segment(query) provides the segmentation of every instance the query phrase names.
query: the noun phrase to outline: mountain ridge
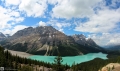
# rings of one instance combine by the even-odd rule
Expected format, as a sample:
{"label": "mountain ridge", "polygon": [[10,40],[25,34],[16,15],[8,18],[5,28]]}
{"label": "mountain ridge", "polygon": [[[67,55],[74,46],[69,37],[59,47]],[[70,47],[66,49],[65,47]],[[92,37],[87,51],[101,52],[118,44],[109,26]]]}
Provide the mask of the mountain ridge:
{"label": "mountain ridge", "polygon": [[6,37],[1,31],[0,34],[0,41],[4,40]]}
{"label": "mountain ridge", "polygon": [[[89,46],[83,45],[79,43],[78,44],[72,36],[68,36],[52,27],[53,26],[39,26],[41,27],[32,28],[34,27],[29,27],[24,29],[17,32],[12,36],[8,38],[7,37],[4,41],[4,44],[1,44],[5,47],[9,49],[19,51],[23,51],[29,53],[43,55],[53,55],[53,56],[58,54],[59,53],[63,56],[71,56],[84,54],[92,52],[99,52],[103,49],[99,48],[101,49],[97,49],[93,47],[90,50]],[[89,48],[89,50],[86,49]]]}

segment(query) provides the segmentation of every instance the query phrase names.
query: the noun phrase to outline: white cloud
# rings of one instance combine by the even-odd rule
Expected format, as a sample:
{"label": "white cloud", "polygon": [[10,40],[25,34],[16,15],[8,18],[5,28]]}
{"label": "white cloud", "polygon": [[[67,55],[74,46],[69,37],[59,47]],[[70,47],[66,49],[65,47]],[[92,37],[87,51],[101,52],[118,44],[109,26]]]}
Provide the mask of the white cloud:
{"label": "white cloud", "polygon": [[114,45],[120,44],[120,33],[104,33],[101,35],[93,34],[88,37],[90,37],[98,44],[102,46],[111,45],[115,44]]}
{"label": "white cloud", "polygon": [[[17,25],[17,23],[21,23],[25,18],[30,17],[43,17],[47,18],[45,14],[45,12],[51,16],[53,17],[49,19],[51,21],[47,22],[40,21],[40,22],[36,24],[42,26],[50,25],[63,32],[64,30],[64,28],[72,27],[73,28],[71,21],[73,22],[73,20],[70,18],[88,18],[90,19],[86,22],[82,23],[81,22],[82,21],[75,21],[77,24],[73,23],[76,24],[73,26],[77,25],[75,28],[76,31],[93,33],[93,34],[89,36],[94,39],[97,43],[97,44],[102,45],[115,43],[119,44],[120,37],[120,34],[115,31],[120,31],[120,29],[117,23],[120,22],[120,8],[116,9],[109,9],[109,7],[106,7],[104,2],[106,1],[102,0],[66,0],[13,0],[2,0],[3,4],[2,2],[0,6],[0,32],[4,32],[2,33],[7,34],[13,35],[16,31],[26,28],[28,26],[22,25]],[[95,13],[95,10],[93,10],[97,5],[100,1],[101,2],[100,7],[103,8],[96,11],[98,13]],[[116,7],[116,2],[120,2],[120,0],[112,0],[112,4],[109,6]],[[47,3],[50,4],[54,5],[51,11],[48,11]],[[59,18],[63,18],[66,20],[62,21],[59,21],[58,17]],[[97,33],[101,33],[103,35],[98,35]],[[47,13],[47,11],[49,12],[51,13]],[[1,5],[5,4],[4,5],[4,6]],[[114,32],[115,34],[112,33]],[[79,24],[78,23],[79,22],[80,22]]]}
{"label": "white cloud", "polygon": [[15,21],[15,23],[19,23],[23,21],[25,19],[23,17],[19,17],[14,19]]}
{"label": "white cloud", "polygon": [[46,26],[46,23],[41,21],[37,24],[39,24],[39,26]]}
{"label": "white cloud", "polygon": [[16,11],[11,10],[13,11],[9,12],[6,13],[9,15],[15,17],[20,17],[20,13]]}
{"label": "white cloud", "polygon": [[69,27],[72,25],[69,23],[64,22],[60,22],[56,20],[51,20],[47,22],[40,21],[38,24],[40,26],[45,26],[50,25],[54,27],[58,30],[62,32],[64,32],[64,28]]}
{"label": "white cloud", "polygon": [[[77,26],[76,26],[75,30],[78,31],[84,32],[97,33],[107,33],[113,31],[111,30],[116,30],[114,29],[118,26],[117,23],[120,22],[120,9],[113,10],[108,9],[102,10],[98,12],[98,13],[93,15],[93,16],[88,19],[90,20],[84,23],[81,23]],[[116,29],[119,30],[120,30],[120,28]]]}
{"label": "white cloud", "polygon": [[54,4],[59,3],[63,0],[47,0],[49,4],[51,4],[56,5]]}
{"label": "white cloud", "polygon": [[[82,16],[82,18],[85,17],[89,17],[94,14],[94,10],[93,9],[96,4],[102,1],[103,0],[91,0],[93,1],[89,0],[60,0],[62,1],[58,1],[54,8],[52,9],[53,13],[53,16],[59,18],[67,18],[67,19],[75,17],[81,18]],[[53,1],[55,0],[51,0],[54,2],[52,2],[53,4],[57,2]]]}
{"label": "white cloud", "polygon": [[47,7],[46,0],[21,0],[21,4],[19,6],[19,10],[25,12],[29,18],[31,16],[36,17],[40,17],[44,15],[44,11],[45,12]]}
{"label": "white cloud", "polygon": [[64,27],[68,27],[70,25],[66,25],[69,23],[58,23],[60,22],[56,23],[55,25],[59,31],[64,32],[63,29]]}
{"label": "white cloud", "polygon": [[64,33],[64,30],[61,28],[57,30],[61,31],[60,32]]}
{"label": "white cloud", "polygon": [[31,16],[34,17],[42,17],[43,16],[45,11],[46,11],[47,7],[47,0],[13,0],[15,1],[11,0],[3,0],[2,2],[4,3],[5,7],[12,9],[16,9],[24,14],[26,14],[26,16],[31,17]]}
{"label": "white cloud", "polygon": [[[11,34],[11,35],[15,33],[17,31],[21,29],[27,27],[24,25],[17,25],[18,23],[23,22],[25,18],[25,13],[27,17],[41,17],[43,16],[45,11],[46,11],[47,5],[47,0],[14,0],[16,1],[10,0],[2,0],[2,5],[0,5],[0,17],[1,15],[0,20],[0,31],[2,31],[2,32],[6,34]],[[43,26],[43,23],[44,22],[40,22],[40,24],[42,23]],[[3,32],[3,29],[5,31]],[[45,26],[45,23],[44,24]],[[14,29],[11,29],[12,28]]]}
{"label": "white cloud", "polygon": [[[5,8],[4,9],[1,5],[0,8],[0,17],[1,15],[0,20],[0,26],[1,28],[0,29],[11,28],[12,26],[12,25],[16,24],[24,20],[24,18],[22,17],[20,17],[20,13],[14,10],[9,9]],[[13,24],[13,23],[14,23],[15,24]]]}
{"label": "white cloud", "polygon": [[15,1],[11,0],[2,0],[5,1],[6,6],[13,5],[19,5],[20,4],[20,0],[13,0]]}
{"label": "white cloud", "polygon": [[96,11],[98,12],[96,13],[94,13],[90,18],[89,16],[89,20],[83,23],[79,22],[75,28],[75,31],[86,32],[93,33],[88,36],[93,39],[97,44],[102,46],[114,44],[115,45],[120,44],[120,33],[118,33],[120,30],[119,24],[120,20],[120,8],[114,9],[110,9],[110,7],[116,7],[116,6],[115,2],[119,0],[112,0],[112,4],[109,6],[105,6],[104,2],[106,1],[104,1],[100,6],[101,9]]}
{"label": "white cloud", "polygon": [[3,34],[8,34],[12,35],[18,31],[19,30],[21,30],[28,27],[29,26],[22,25],[18,25],[16,26],[12,29],[6,29],[0,32],[3,32]]}
{"label": "white cloud", "polygon": [[71,24],[69,23],[64,22],[60,22],[56,20],[49,20],[51,21],[47,22],[47,25],[50,25],[54,27],[58,30],[62,32],[64,32],[63,29],[71,26]]}

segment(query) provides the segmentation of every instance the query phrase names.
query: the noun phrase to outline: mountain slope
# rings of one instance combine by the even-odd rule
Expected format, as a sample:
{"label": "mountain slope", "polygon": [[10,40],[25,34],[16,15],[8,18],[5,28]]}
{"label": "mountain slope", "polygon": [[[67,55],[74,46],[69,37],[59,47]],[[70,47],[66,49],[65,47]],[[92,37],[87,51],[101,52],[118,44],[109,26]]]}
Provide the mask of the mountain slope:
{"label": "mountain slope", "polygon": [[79,55],[88,53],[92,52],[99,52],[100,50],[95,49],[95,51],[93,49],[92,51],[86,50],[90,47],[80,44],[76,43],[73,37],[65,35],[65,34],[57,30],[51,26],[46,26],[42,27],[43,26],[39,27],[35,27],[37,28],[29,27],[24,29],[17,32],[12,36],[6,39],[2,45],[7,48],[12,50],[21,51],[27,52],[32,54],[47,55],[58,55],[59,52],[61,55],[62,56],[68,56]]}
{"label": "mountain slope", "polygon": [[0,31],[0,41],[1,41],[7,37],[2,33]]}
{"label": "mountain slope", "polygon": [[[100,52],[106,52],[105,50],[99,46],[91,38],[86,38],[84,35],[81,34],[81,35],[73,35],[72,37],[73,37],[76,43],[81,44],[82,45],[85,46],[85,49],[87,49],[89,52],[99,52],[100,51]],[[86,48],[87,47],[87,48]]]}

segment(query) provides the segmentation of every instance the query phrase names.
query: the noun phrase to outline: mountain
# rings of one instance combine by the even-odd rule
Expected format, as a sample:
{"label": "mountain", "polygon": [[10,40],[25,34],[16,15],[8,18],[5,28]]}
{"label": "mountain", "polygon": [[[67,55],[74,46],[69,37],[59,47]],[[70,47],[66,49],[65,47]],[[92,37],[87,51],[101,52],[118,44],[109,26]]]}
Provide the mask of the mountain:
{"label": "mountain", "polygon": [[106,46],[106,50],[115,51],[120,51],[120,45],[113,45],[109,46]]}
{"label": "mountain", "polygon": [[109,55],[107,56],[110,57],[116,57],[120,55],[120,45],[118,44],[114,45],[116,44],[112,45],[109,45],[105,47],[105,49]]}
{"label": "mountain", "polygon": [[5,34],[5,35],[7,38],[11,36],[9,34]]}
{"label": "mountain", "polygon": [[[2,46],[3,46],[9,49],[18,51],[22,51],[33,54],[44,55],[58,55],[58,52],[59,54],[60,52],[61,56],[71,56],[84,54],[94,52],[100,52],[101,50],[97,49],[100,47],[94,48],[96,49],[92,48],[90,50],[90,47],[85,45],[76,43],[75,39],[71,36],[68,36],[52,27],[53,26],[39,26],[41,27],[32,28],[34,27],[29,27],[24,29],[17,32],[12,36],[8,38],[7,38],[3,41],[2,42]],[[90,40],[86,42],[88,42],[92,45],[90,41],[92,40]]]}
{"label": "mountain", "polygon": [[[91,38],[87,38],[82,34],[78,35],[80,34],[76,35],[76,34],[72,36],[74,38],[75,42],[82,45],[87,47],[86,50],[93,52],[94,52],[97,51],[95,52],[102,51],[104,50],[104,49],[97,45]],[[104,52],[105,52],[106,51],[104,51]]]}
{"label": "mountain", "polygon": [[115,58],[119,56],[120,54],[120,45],[118,44],[112,44],[104,46],[105,52],[106,50],[108,55],[106,56],[109,58]]}
{"label": "mountain", "polygon": [[2,33],[0,31],[0,41],[1,41],[7,37]]}

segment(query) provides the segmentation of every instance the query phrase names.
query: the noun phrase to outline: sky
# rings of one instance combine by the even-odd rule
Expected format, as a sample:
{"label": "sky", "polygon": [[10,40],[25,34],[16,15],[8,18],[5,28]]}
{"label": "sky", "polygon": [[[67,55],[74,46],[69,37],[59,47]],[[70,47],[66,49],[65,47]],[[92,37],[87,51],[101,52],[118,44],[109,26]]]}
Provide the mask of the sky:
{"label": "sky", "polygon": [[5,33],[3,34],[8,34],[12,35],[18,31],[31,26],[31,27],[44,26],[52,26],[58,30],[68,35],[79,34],[83,34],[88,38],[92,38],[98,45],[103,46],[114,44],[120,44],[120,0],[0,0],[0,32]]}

